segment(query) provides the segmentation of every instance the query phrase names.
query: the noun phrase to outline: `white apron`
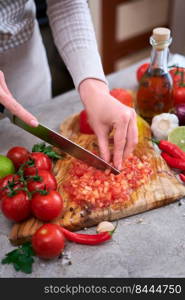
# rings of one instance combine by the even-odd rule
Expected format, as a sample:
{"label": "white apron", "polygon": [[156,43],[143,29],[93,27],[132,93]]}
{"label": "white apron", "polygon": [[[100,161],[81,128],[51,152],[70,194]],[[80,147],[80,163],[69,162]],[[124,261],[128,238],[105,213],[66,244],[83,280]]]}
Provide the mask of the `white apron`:
{"label": "white apron", "polygon": [[7,85],[14,97],[20,103],[24,105],[24,107],[35,106],[51,98],[51,77],[45,50],[42,40],[39,28],[37,21],[35,21],[35,26],[33,34],[30,40],[19,46],[1,53],[0,54],[0,68],[4,73]]}

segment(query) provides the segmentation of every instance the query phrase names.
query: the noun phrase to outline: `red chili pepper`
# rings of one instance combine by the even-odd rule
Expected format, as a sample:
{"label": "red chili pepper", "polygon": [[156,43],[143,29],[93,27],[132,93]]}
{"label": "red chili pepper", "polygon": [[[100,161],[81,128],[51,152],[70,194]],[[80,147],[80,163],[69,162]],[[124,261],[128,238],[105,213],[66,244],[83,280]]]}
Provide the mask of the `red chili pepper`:
{"label": "red chili pepper", "polygon": [[172,157],[166,153],[164,152],[162,152],[161,155],[170,167],[182,170],[185,170],[185,160],[184,160],[177,158]]}
{"label": "red chili pepper", "polygon": [[61,229],[63,233],[67,240],[77,243],[82,244],[92,245],[96,245],[104,242],[111,239],[112,235],[115,230],[115,228],[113,231],[109,232],[103,232],[96,234],[92,235],[86,234],[80,234],[69,231],[66,229],[62,227],[61,228]]}
{"label": "red chili pepper", "polygon": [[179,174],[180,179],[184,182],[185,182],[185,175],[181,173],[182,174]]}
{"label": "red chili pepper", "polygon": [[165,140],[160,140],[159,142],[154,140],[151,140],[156,143],[157,143],[160,149],[165,152],[176,158],[184,159],[185,161],[185,152],[177,146],[177,145]]}

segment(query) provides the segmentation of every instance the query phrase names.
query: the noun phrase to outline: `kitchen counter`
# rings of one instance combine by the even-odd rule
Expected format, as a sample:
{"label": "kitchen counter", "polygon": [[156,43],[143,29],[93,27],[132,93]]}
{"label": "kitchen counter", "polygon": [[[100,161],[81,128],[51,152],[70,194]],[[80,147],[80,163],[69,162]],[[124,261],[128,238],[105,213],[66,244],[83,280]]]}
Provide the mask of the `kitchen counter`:
{"label": "kitchen counter", "polygon": [[[86,246],[68,243],[64,251],[72,263],[71,265],[67,258],[53,260],[48,262],[37,259],[33,267],[33,273],[29,275],[19,272],[15,272],[11,265],[0,265],[0,277],[57,277],[61,278],[66,277],[185,277],[185,236],[184,232],[185,220],[185,200],[181,200],[167,206],[120,220],[117,230],[112,240],[104,244],[97,246]],[[71,114],[80,111],[82,107],[79,97],[75,91],[72,91],[55,98],[39,106],[30,109],[38,118],[42,122],[53,129],[58,130],[60,123]],[[31,149],[34,144],[40,141],[12,124],[6,119],[0,121],[0,152],[5,154],[10,147],[17,145],[21,145]],[[121,71],[111,74],[108,78],[111,88],[121,87],[130,89],[134,89],[138,86],[135,77],[135,70],[141,62]],[[0,261],[5,254],[13,249],[8,239],[8,235],[11,228],[11,223],[0,214]],[[95,232],[95,228],[91,228],[86,231],[89,233]]]}

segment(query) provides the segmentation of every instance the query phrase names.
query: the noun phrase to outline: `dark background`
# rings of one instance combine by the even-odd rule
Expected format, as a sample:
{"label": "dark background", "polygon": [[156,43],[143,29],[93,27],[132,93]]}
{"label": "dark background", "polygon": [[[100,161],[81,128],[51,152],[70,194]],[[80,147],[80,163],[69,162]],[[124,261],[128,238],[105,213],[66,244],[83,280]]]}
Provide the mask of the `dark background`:
{"label": "dark background", "polygon": [[48,19],[46,12],[47,7],[46,2],[45,0],[35,0],[37,11],[37,17],[39,24],[43,40],[46,50],[50,69],[52,78],[52,89],[53,97],[65,92],[74,88],[73,82],[71,77],[66,67],[55,46]]}

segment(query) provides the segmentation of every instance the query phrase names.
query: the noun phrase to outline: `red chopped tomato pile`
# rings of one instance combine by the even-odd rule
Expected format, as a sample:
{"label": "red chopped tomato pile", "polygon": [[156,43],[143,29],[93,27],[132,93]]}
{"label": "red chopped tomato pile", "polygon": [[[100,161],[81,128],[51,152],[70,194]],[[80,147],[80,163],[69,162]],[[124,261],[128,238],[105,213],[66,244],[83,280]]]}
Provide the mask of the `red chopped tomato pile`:
{"label": "red chopped tomato pile", "polygon": [[70,174],[70,179],[66,180],[63,184],[63,188],[69,195],[71,199],[77,203],[82,206],[86,204],[92,208],[98,208],[107,207],[111,204],[115,204],[129,200],[131,193],[142,185],[148,181],[148,176],[152,175],[152,170],[147,156],[143,156],[141,159],[134,155],[132,155],[124,161],[123,168],[122,172],[118,175],[113,175],[108,169],[104,172],[89,166],[82,162],[75,160],[69,172]]}

